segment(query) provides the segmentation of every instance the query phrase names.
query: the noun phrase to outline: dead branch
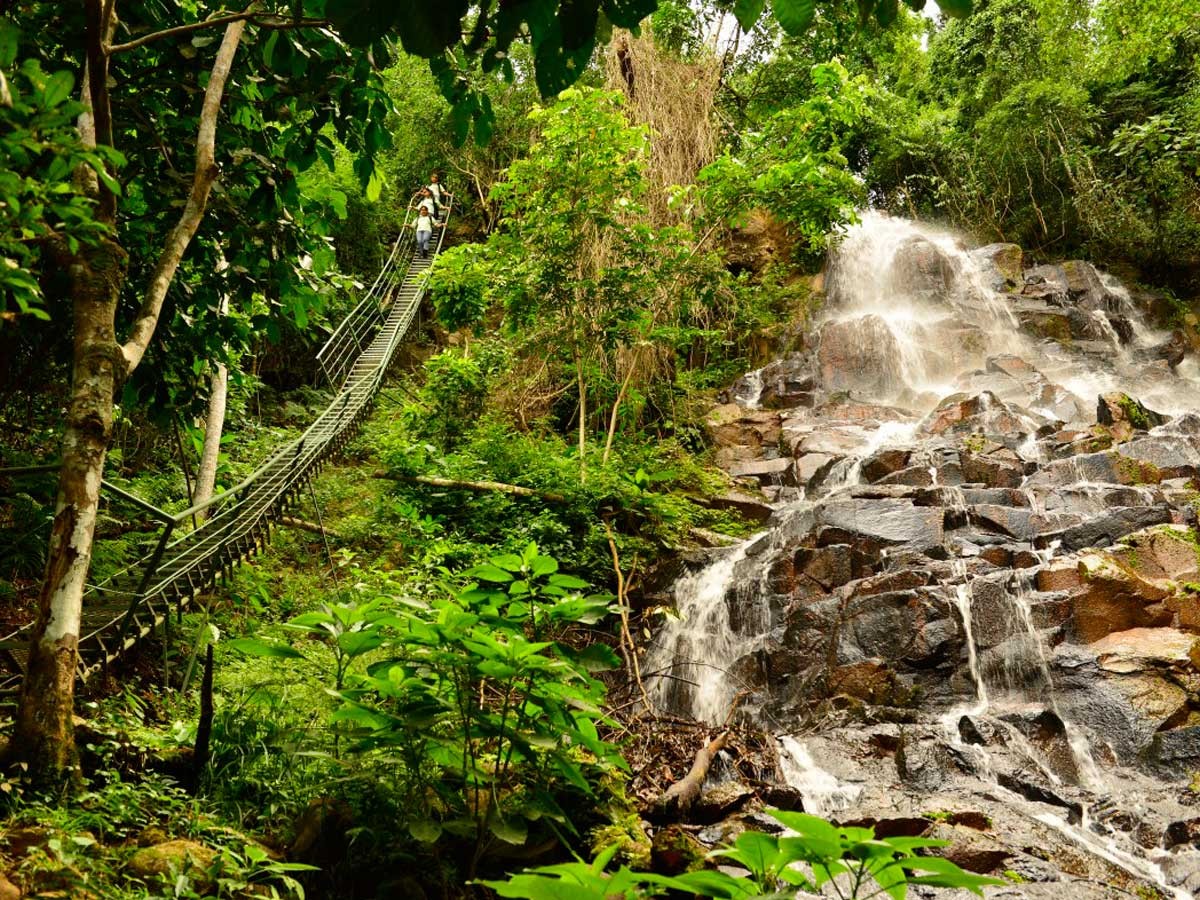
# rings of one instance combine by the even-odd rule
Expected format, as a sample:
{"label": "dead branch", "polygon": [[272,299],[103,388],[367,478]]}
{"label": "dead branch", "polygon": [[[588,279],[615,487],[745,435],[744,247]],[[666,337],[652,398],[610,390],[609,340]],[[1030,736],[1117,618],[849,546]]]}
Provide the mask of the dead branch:
{"label": "dead branch", "polygon": [[686,817],[700,795],[709,770],[713,761],[729,739],[730,732],[725,731],[697,752],[691,768],[685,777],[669,787],[654,803],[655,814],[664,819],[677,819]]}
{"label": "dead branch", "polygon": [[380,469],[371,474],[373,478],[394,480],[445,488],[470,490],[481,492],[499,492],[517,496],[536,497],[550,502],[561,503],[566,502],[565,496],[555,492],[541,491],[523,486],[491,481],[474,481],[442,478],[434,476],[414,476],[395,474]]}
{"label": "dead branch", "polygon": [[282,525],[307,531],[326,537],[337,539],[337,535],[327,531],[320,525],[316,523],[296,517],[288,516],[283,516],[280,520]]}

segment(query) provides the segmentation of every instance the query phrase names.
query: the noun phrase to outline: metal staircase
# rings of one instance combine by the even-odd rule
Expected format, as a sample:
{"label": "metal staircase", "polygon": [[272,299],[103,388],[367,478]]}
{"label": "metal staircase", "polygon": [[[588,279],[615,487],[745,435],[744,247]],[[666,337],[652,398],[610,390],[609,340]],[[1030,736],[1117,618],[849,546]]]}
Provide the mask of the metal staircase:
{"label": "metal staircase", "polygon": [[[299,438],[279,448],[255,471],[234,488],[176,514],[168,514],[116,489],[124,498],[138,503],[163,523],[154,552],[98,584],[90,585],[85,593],[79,644],[78,676],[82,681],[111,664],[167,620],[172,612],[182,612],[193,598],[265,545],[283,515],[331,457],[345,445],[365,417],[400,344],[410,328],[424,295],[429,269],[441,249],[446,227],[435,233],[428,259],[417,256],[411,220],[416,210],[411,202],[401,232],[372,287],[339,325],[316,356],[320,368],[337,394]],[[0,637],[0,695],[13,695],[23,677],[32,624]],[[54,467],[0,470],[0,476],[26,473]],[[208,515],[196,527],[192,524],[203,511]]]}

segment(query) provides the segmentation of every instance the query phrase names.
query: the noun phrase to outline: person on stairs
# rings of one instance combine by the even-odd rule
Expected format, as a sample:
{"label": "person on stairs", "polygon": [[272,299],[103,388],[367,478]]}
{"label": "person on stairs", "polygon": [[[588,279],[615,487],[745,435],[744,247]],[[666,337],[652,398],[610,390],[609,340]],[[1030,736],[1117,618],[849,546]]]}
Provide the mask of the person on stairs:
{"label": "person on stairs", "polygon": [[439,181],[439,177],[435,172],[430,177],[430,182],[425,188],[432,197],[435,203],[434,211],[437,218],[444,218],[445,212],[452,198],[450,192],[446,191]]}
{"label": "person on stairs", "polygon": [[414,222],[417,246],[422,258],[427,258],[429,245],[434,227],[442,227],[431,214],[429,206],[423,203],[420,207]]}
{"label": "person on stairs", "polygon": [[428,187],[421,187],[417,193],[417,202],[419,206],[422,205],[429,207],[434,218],[438,220],[440,211],[437,200],[433,196]]}

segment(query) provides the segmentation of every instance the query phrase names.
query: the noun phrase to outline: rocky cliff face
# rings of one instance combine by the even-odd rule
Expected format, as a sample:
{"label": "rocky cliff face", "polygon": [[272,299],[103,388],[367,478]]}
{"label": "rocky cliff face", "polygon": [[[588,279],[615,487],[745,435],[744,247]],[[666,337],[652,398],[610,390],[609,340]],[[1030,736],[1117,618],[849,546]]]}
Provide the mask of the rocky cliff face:
{"label": "rocky cliff face", "polygon": [[1200,383],[1187,339],[1151,330],[1123,287],[1083,261],[1031,268],[1016,245],[997,244],[973,250],[907,222],[872,215],[848,235],[830,262],[828,309],[811,349],[779,359],[742,379],[709,420],[719,462],[771,506],[766,531],[681,580],[675,591],[682,617],[658,634],[647,670],[669,669],[676,677],[658,682],[659,704],[719,724],[736,702],[740,714],[780,734],[778,775],[801,792],[806,808],[847,821],[873,821],[886,833],[935,833],[953,841],[951,856],[976,871],[1012,870],[1028,881],[1015,896],[1063,896],[1060,882],[1071,882],[1071,897],[1110,896],[1109,888],[1152,884],[1170,897],[1200,892],[1200,801],[1188,784],[1200,767],[1200,546],[1194,526],[1200,459]]}

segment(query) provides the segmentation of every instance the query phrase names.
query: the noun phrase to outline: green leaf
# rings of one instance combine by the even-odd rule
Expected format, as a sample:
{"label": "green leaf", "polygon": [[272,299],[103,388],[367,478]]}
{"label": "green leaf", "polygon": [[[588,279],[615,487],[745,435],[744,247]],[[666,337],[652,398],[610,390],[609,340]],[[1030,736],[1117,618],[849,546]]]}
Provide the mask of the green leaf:
{"label": "green leaf", "polygon": [[392,26],[401,11],[401,7],[392,0],[326,0],[325,14],[339,34],[350,44],[356,46],[365,46],[382,37]]}
{"label": "green leaf", "polygon": [[434,4],[427,0],[401,0],[397,4],[395,26],[404,49],[411,54],[427,58],[437,56],[460,39],[462,32],[462,19],[468,8],[468,0],[440,0]]}
{"label": "green leaf", "polygon": [[513,581],[513,575],[495,565],[485,563],[467,570],[466,576],[484,581],[496,583],[505,583]]}
{"label": "green leaf", "polygon": [[438,840],[442,833],[442,828],[438,823],[428,819],[419,819],[408,822],[408,833],[416,840],[423,843],[433,843]]}
{"label": "green leaf", "polygon": [[8,21],[0,21],[0,68],[6,68],[12,65],[16,58],[20,32],[16,25]]}
{"label": "green leaf", "polygon": [[761,15],[765,5],[765,0],[735,0],[733,11],[742,30],[746,32],[751,31]]}
{"label": "green leaf", "polygon": [[589,586],[588,582],[573,576],[562,574],[555,574],[550,577],[549,582],[550,584],[570,590],[578,590],[587,588]]}
{"label": "green leaf", "polygon": [[272,658],[305,659],[304,655],[288,644],[277,642],[270,642],[254,638],[240,638],[227,641],[227,646],[251,656]]}
{"label": "green leaf", "polygon": [[504,554],[489,559],[490,563],[512,573],[520,573],[524,567],[524,560],[519,556],[515,554]]}
{"label": "green leaf", "polygon": [[965,18],[971,14],[973,6],[972,0],[939,0],[938,5],[943,12],[952,17],[959,18]]}
{"label": "green leaf", "polygon": [[629,29],[635,29],[643,19],[653,13],[658,5],[657,0],[603,0],[603,11],[612,24],[618,27]]}
{"label": "green leaf", "polygon": [[45,108],[50,109],[54,108],[70,98],[74,84],[74,77],[69,71],[60,71],[48,76],[42,94],[42,102]]}
{"label": "green leaf", "polygon": [[505,820],[498,817],[492,817],[488,824],[489,830],[498,838],[507,843],[515,845],[521,845],[525,843],[528,834],[527,825],[523,820],[515,819]]}
{"label": "green leaf", "polygon": [[815,16],[815,0],[775,0],[774,7],[775,16],[783,30],[790,36],[800,36],[804,34],[812,23]]}

